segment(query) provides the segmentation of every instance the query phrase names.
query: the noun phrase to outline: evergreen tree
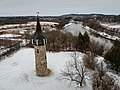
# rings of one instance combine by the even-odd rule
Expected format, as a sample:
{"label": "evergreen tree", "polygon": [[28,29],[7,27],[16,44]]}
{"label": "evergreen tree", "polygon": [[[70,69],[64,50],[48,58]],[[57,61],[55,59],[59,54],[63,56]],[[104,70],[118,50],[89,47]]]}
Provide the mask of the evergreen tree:
{"label": "evergreen tree", "polygon": [[82,34],[81,33],[80,31],[78,36],[77,43],[76,47],[77,46],[76,48],[81,51],[83,51],[84,45],[84,39],[83,41],[84,38]]}
{"label": "evergreen tree", "polygon": [[85,43],[86,42],[90,42],[90,38],[86,30],[83,36],[84,38]]}
{"label": "evergreen tree", "polygon": [[117,74],[120,70],[120,41],[116,40],[114,43],[113,47],[107,52],[104,58],[107,59],[105,60],[111,64],[110,67],[116,71],[117,71]]}
{"label": "evergreen tree", "polygon": [[87,32],[85,30],[84,36],[83,34],[84,40],[84,48],[85,50],[89,48],[90,40],[90,38]]}
{"label": "evergreen tree", "polygon": [[87,32],[85,32],[83,36],[80,31],[78,36],[77,43],[77,49],[81,51],[85,51],[89,48],[90,38]]}

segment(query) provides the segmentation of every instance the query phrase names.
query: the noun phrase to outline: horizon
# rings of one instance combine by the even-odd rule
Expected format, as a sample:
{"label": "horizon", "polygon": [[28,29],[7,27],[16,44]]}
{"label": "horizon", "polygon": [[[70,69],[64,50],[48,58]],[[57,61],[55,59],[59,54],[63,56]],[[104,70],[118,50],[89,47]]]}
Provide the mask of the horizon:
{"label": "horizon", "polygon": [[[47,17],[52,16],[54,16],[52,17],[57,16],[70,15],[72,14],[79,15],[89,15],[93,14],[97,15],[101,14],[102,15],[112,15],[119,16],[120,14],[110,14],[98,13],[64,13],[66,14],[56,15],[41,15],[39,14],[40,17],[43,17],[41,16],[45,17],[49,16]],[[38,14],[34,15],[0,15],[0,17],[22,17],[33,16],[33,17],[37,15]]]}

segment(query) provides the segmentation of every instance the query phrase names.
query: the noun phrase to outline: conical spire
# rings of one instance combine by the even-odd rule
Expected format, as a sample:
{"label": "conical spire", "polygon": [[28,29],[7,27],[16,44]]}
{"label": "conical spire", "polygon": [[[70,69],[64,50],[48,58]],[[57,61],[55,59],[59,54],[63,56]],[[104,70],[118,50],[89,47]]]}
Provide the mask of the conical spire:
{"label": "conical spire", "polygon": [[36,32],[40,32],[41,33],[42,32],[41,27],[39,20],[39,16],[37,14],[37,23],[36,28]]}
{"label": "conical spire", "polygon": [[47,43],[47,39],[46,38],[42,32],[41,26],[39,20],[39,16],[37,14],[37,21],[36,30],[32,37],[32,44],[35,45],[39,45],[37,46],[41,45],[45,45]]}

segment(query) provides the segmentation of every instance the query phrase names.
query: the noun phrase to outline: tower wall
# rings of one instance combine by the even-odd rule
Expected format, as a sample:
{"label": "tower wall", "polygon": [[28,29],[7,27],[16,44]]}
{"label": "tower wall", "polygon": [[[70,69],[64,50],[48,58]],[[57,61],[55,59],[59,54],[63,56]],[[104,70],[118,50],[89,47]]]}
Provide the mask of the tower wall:
{"label": "tower wall", "polygon": [[46,46],[44,45],[42,46],[34,46],[35,52],[35,58],[36,70],[36,74],[39,76],[46,76],[47,74],[47,66],[46,53]]}

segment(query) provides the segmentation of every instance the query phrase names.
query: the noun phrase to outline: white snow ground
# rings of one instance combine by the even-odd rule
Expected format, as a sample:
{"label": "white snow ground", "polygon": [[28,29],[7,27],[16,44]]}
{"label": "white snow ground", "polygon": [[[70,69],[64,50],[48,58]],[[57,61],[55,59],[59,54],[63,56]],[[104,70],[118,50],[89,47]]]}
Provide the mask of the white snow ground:
{"label": "white snow ground", "polygon": [[3,34],[1,35],[0,36],[1,37],[6,37],[4,38],[9,37],[20,37],[21,35],[9,34]]}
{"label": "white snow ground", "polygon": [[101,23],[102,26],[109,28],[120,28],[120,24],[114,23]]}
{"label": "white snow ground", "polygon": [[64,26],[64,30],[68,32],[70,32],[74,35],[78,36],[79,34],[80,31],[83,35],[85,31],[88,31],[84,29],[82,23],[77,23],[71,22],[69,23]]}
{"label": "white snow ground", "polygon": [[[62,81],[57,78],[60,76],[61,70],[65,68],[65,64],[67,60],[70,60],[70,53],[72,52],[61,52],[57,53],[47,52],[47,54],[48,68],[52,70],[52,75],[48,77],[40,77],[36,76],[35,72],[34,51],[33,49],[22,49],[11,57],[4,60],[0,62],[0,90],[76,90],[80,89],[72,85],[71,87],[69,84],[69,82]],[[85,88],[81,88],[81,90],[91,90],[86,87]],[[82,54],[79,56],[82,57]]]}
{"label": "white snow ground", "polygon": [[[19,26],[27,26],[36,25],[36,22],[29,22],[26,24],[13,24],[0,26],[0,29],[5,28],[11,28]],[[41,23],[40,21],[41,25],[54,25],[59,23],[53,22],[46,22],[42,21]]]}
{"label": "white snow ground", "polygon": [[[40,21],[40,24],[43,25],[51,25],[60,24],[55,22],[50,22]],[[28,22],[29,25],[36,25],[36,22]]]}

